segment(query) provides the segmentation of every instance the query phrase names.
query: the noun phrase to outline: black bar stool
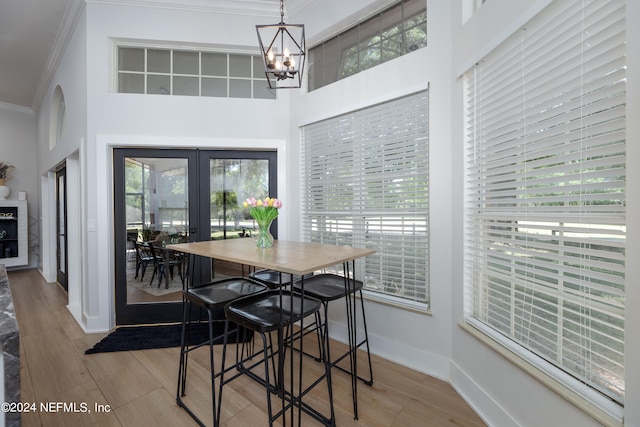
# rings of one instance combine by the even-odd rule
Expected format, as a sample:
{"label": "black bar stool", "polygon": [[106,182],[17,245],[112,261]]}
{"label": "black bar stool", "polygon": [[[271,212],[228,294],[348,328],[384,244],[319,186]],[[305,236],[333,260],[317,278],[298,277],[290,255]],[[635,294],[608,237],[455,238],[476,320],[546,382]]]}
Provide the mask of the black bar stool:
{"label": "black bar stool", "polygon": [[[344,271],[345,277],[334,274],[318,274],[304,280],[304,293],[321,301],[324,309],[324,319],[321,320],[319,314],[316,318],[316,329],[328,334],[328,303],[344,297],[346,302],[347,326],[349,350],[336,359],[331,358],[329,346],[329,338],[325,336],[327,357],[330,366],[352,375],[352,394],[354,410],[354,418],[358,420],[357,387],[358,378],[370,387],[373,383],[373,374],[364,305],[362,295],[363,281],[350,279],[348,264],[345,264]],[[366,344],[367,359],[369,367],[369,379],[364,378],[358,375],[357,368],[357,349]],[[356,292],[359,293],[364,329],[364,338],[357,343],[355,296]],[[349,355],[350,369],[348,370],[337,364]],[[302,284],[298,281],[294,285],[294,291],[300,291]],[[312,329],[305,333],[312,332]]]}
{"label": "black bar stool", "polygon": [[[231,368],[225,368],[226,344],[223,348],[223,355],[218,397],[221,402],[223,386],[244,374],[249,374],[266,387],[269,426],[273,426],[273,421],[290,410],[293,418],[293,408],[297,406],[300,410],[298,414],[298,425],[300,425],[301,410],[327,425],[335,425],[335,415],[333,405],[330,370],[329,364],[325,362],[325,374],[313,383],[312,387],[318,384],[322,379],[326,378],[328,389],[331,415],[327,418],[301,400],[306,391],[299,389],[297,396],[294,396],[293,362],[290,366],[290,389],[285,391],[284,382],[284,371],[285,345],[290,343],[289,338],[283,336],[285,330],[302,319],[318,312],[322,305],[319,300],[291,292],[281,288],[277,290],[271,290],[232,301],[225,306],[225,313],[228,320],[260,335],[262,339],[262,361],[247,369],[243,364],[256,355],[252,355],[235,364],[239,372],[226,380],[224,376]],[[274,414],[271,401],[271,394],[278,394],[282,400],[282,408]],[[278,367],[272,380],[269,370],[269,360],[278,357]],[[249,370],[260,364],[264,364],[264,378],[257,377]],[[270,336],[273,331],[277,332],[277,353],[275,353]],[[299,371],[301,389],[302,364]]]}
{"label": "black bar stool", "polygon": [[278,271],[264,269],[250,272],[249,277],[262,283],[269,287],[271,289],[276,289],[281,286],[285,286],[291,283],[291,274],[276,272]]}
{"label": "black bar stool", "polygon": [[[204,426],[201,421],[184,402],[182,398],[186,395],[186,388],[188,361],[188,356],[190,352],[205,345],[209,345],[209,355],[211,382],[213,421],[214,426],[219,426],[220,418],[220,406],[216,407],[215,379],[222,375],[222,371],[216,373],[214,362],[214,354],[213,345],[222,341],[226,347],[228,336],[235,333],[237,340],[240,336],[237,327],[229,332],[229,322],[224,318],[223,311],[224,305],[236,299],[264,291],[266,286],[248,278],[240,277],[238,278],[230,278],[189,287],[189,279],[183,289],[183,324],[181,341],[178,383],[176,398],[177,404],[186,410],[189,414],[199,425]],[[192,304],[207,311],[208,317],[208,340],[194,345],[189,345],[189,329],[193,325],[191,311]],[[213,327],[215,322],[224,322],[224,335],[215,337]],[[194,256],[190,256],[190,268],[192,265]],[[222,353],[226,353],[225,348]]]}
{"label": "black bar stool", "polygon": [[[249,271],[249,277],[267,286],[271,289],[277,289],[282,286],[290,286],[292,278],[290,274],[267,269]],[[321,360],[321,346],[322,338],[320,335],[320,328],[315,327],[320,323],[320,311],[315,313],[316,319],[316,323],[308,326],[303,330],[298,331],[294,337],[294,340],[302,337],[308,333],[316,331],[318,335],[318,357],[311,353],[303,352],[308,356],[312,357],[319,361]],[[313,272],[304,276],[305,279],[312,276]]]}

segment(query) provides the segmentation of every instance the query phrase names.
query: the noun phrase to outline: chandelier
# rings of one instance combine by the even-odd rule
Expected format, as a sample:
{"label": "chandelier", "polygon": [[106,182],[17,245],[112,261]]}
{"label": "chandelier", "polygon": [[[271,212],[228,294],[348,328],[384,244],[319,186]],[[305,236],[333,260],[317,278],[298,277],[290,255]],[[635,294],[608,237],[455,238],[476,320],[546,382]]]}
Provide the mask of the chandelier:
{"label": "chandelier", "polygon": [[302,84],[302,78],[305,60],[305,48],[304,25],[284,24],[284,0],[280,0],[280,12],[281,18],[280,23],[271,25],[256,25],[257,33],[264,65],[264,69],[270,89],[293,88],[300,88]]}

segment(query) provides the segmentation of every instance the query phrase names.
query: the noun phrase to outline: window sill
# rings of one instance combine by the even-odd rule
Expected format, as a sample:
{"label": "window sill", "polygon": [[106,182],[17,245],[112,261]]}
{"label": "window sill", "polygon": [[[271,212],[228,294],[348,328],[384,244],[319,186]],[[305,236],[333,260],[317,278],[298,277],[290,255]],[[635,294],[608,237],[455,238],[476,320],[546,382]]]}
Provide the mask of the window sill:
{"label": "window sill", "polygon": [[[465,331],[498,353],[503,357],[552,390],[566,400],[599,422],[607,426],[623,427],[623,407],[606,399],[586,386],[575,381],[576,390],[539,367],[533,362],[520,355],[506,344],[491,336],[491,332],[479,325],[473,324],[473,319],[459,322],[459,326]],[[593,401],[584,397],[585,393],[595,397]],[[597,399],[601,402],[594,403]],[[567,376],[563,373],[560,375]]]}
{"label": "window sill", "polygon": [[431,316],[432,315],[429,304],[410,301],[400,298],[396,298],[392,296],[379,294],[365,290],[364,288],[363,293],[363,297],[365,301],[369,301],[413,312],[423,315]]}

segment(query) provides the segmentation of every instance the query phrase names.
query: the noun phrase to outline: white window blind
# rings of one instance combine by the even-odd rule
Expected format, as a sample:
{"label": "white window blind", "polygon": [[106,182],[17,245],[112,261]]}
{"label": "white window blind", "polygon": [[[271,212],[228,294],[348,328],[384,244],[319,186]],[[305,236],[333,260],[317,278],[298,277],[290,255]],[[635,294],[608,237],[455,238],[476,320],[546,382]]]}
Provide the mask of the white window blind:
{"label": "white window blind", "polygon": [[421,92],[302,127],[302,204],[302,236],[306,241],[371,248],[377,250],[375,254],[357,263],[358,277],[363,278],[367,290],[421,303],[428,303],[429,296],[428,277],[429,234],[428,221],[428,91]]}
{"label": "white window blind", "polygon": [[465,280],[474,295],[467,313],[470,322],[496,330],[502,338],[511,340],[565,372],[568,383],[577,380],[622,405],[624,400],[624,344],[625,234],[625,1],[556,0],[465,75],[467,139],[466,151]]}

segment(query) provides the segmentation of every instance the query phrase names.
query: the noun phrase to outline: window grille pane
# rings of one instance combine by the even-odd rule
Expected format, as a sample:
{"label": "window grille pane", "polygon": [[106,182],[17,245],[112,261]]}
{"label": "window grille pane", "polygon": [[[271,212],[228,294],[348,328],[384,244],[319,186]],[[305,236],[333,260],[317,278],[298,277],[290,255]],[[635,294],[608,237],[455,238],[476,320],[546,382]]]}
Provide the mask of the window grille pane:
{"label": "window grille pane", "polygon": [[199,57],[199,52],[177,51],[173,51],[173,72],[176,74],[185,74],[196,75],[200,74]]}
{"label": "window grille pane", "polygon": [[202,53],[202,74],[209,76],[227,76],[227,54],[206,53]]}
{"label": "window grille pane", "polygon": [[132,48],[120,48],[118,51],[118,56],[119,60],[118,62],[119,70],[124,71],[136,71],[141,72],[145,71],[144,67],[144,63],[145,59],[144,49]]}
{"label": "window grille pane", "polygon": [[252,68],[251,57],[244,55],[229,55],[229,77],[251,77]]}
{"label": "window grille pane", "polygon": [[144,93],[144,76],[139,74],[124,74],[120,73],[118,77],[120,92],[123,93]]}
{"label": "window grille pane", "polygon": [[465,279],[475,295],[468,316],[486,325],[601,394],[621,404],[624,400],[624,295],[626,230],[625,207],[625,97],[625,4],[622,0],[585,2],[557,0],[465,74],[467,129],[466,162]]}
{"label": "window grille pane", "polygon": [[377,253],[357,263],[358,276],[364,277],[365,289],[381,294],[386,294],[421,303],[429,303],[428,270],[429,248],[428,195],[428,93],[425,91],[306,126],[302,130],[302,146],[304,190],[302,201],[302,237],[308,241],[330,244],[373,248]]}
{"label": "window grille pane", "polygon": [[227,79],[211,78],[202,78],[202,96],[219,97],[227,97]]}
{"label": "window grille pane", "polygon": [[243,98],[251,98],[251,81],[247,80],[231,79],[229,81],[229,91],[230,97]]}
{"label": "window grille pane", "polygon": [[177,76],[173,78],[173,95],[198,96],[199,94],[199,79],[196,77],[191,77]]}
{"label": "window grille pane", "polygon": [[147,78],[147,94],[154,94],[167,95],[171,94],[171,80],[170,76],[166,75],[155,75],[149,74]]}
{"label": "window grille pane", "polygon": [[341,54],[341,63],[340,70],[342,78],[355,74],[359,71],[359,44],[359,28],[356,27],[344,33],[340,36]]}
{"label": "window grille pane", "polygon": [[381,48],[382,62],[385,62],[398,57],[406,53],[403,40],[403,30],[402,7],[398,6],[384,12],[382,19]]}
{"label": "window grille pane", "polygon": [[427,46],[427,11],[422,7],[424,3],[423,0],[411,0],[405,3],[405,8],[404,13],[405,17],[404,24],[404,34],[405,54]]}
{"label": "window grille pane", "polygon": [[359,57],[360,71],[366,69],[367,69],[379,64],[381,60],[381,16],[377,16],[361,24],[358,29],[359,35],[359,44],[358,48],[360,59]]}
{"label": "window grille pane", "polygon": [[167,50],[147,49],[147,72],[156,73],[170,73],[171,57],[171,51]]}

